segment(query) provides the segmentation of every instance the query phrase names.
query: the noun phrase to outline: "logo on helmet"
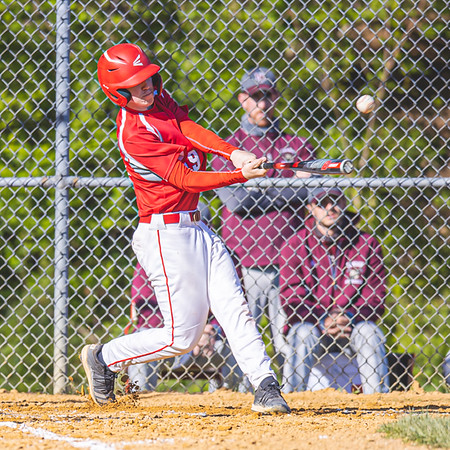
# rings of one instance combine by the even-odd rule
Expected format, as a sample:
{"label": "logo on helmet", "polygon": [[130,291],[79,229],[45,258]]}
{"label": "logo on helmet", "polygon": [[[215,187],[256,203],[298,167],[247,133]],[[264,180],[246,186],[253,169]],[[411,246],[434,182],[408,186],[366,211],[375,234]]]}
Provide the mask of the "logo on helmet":
{"label": "logo on helmet", "polygon": [[140,57],[141,59],[141,57],[139,54],[134,61],[133,64],[133,66],[143,66],[143,62],[142,64]]}
{"label": "logo on helmet", "polygon": [[253,73],[253,77],[258,84],[263,84],[266,79],[266,76],[264,72],[258,71]]}
{"label": "logo on helmet", "polygon": [[116,63],[119,64],[126,64],[126,62],[119,59],[115,59],[111,58],[107,52],[106,50],[104,53],[105,58],[110,62]]}

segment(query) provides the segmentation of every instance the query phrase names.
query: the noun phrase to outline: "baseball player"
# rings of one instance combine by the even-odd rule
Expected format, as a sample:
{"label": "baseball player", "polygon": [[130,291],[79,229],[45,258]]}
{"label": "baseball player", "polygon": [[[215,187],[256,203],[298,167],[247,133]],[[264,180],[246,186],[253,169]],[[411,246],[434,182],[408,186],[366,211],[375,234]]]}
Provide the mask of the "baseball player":
{"label": "baseball player", "polygon": [[[238,149],[189,119],[187,106],[180,107],[163,88],[159,66],[152,63],[140,47],[129,43],[116,45],[104,52],[98,63],[98,77],[102,89],[109,99],[121,107],[117,117],[117,133],[119,149],[135,191],[140,220],[133,237],[132,246],[154,289],[164,321],[164,327],[149,329],[140,333],[122,336],[105,343],[83,347],[80,357],[88,379],[90,395],[96,404],[103,405],[115,400],[114,385],[116,373],[128,366],[176,356],[189,352],[195,347],[203,332],[210,309],[224,330],[235,358],[255,389],[252,411],[289,413],[290,409],[282,396],[262,339],[251,316],[232,260],[220,238],[198,219],[197,203],[201,192],[265,176],[267,171],[258,167],[267,159]],[[218,155],[233,162],[235,170],[224,172],[205,171],[207,153]]]}

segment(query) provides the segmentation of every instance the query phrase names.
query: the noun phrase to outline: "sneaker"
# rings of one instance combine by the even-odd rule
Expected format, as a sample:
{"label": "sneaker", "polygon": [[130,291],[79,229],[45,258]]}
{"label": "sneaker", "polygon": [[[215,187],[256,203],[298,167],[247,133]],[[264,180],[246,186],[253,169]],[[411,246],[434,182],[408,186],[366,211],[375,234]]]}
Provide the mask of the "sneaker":
{"label": "sneaker", "polygon": [[115,401],[114,388],[116,373],[112,372],[107,366],[100,362],[97,355],[103,346],[99,344],[95,345],[87,345],[82,349],[80,357],[82,363],[85,370],[88,382],[90,396],[97,405],[101,406],[109,403]]}
{"label": "sneaker", "polygon": [[281,388],[277,380],[271,376],[269,376],[262,381],[260,385],[256,390],[253,404],[251,409],[255,412],[264,413],[290,413],[291,410],[284,399],[281,394]]}

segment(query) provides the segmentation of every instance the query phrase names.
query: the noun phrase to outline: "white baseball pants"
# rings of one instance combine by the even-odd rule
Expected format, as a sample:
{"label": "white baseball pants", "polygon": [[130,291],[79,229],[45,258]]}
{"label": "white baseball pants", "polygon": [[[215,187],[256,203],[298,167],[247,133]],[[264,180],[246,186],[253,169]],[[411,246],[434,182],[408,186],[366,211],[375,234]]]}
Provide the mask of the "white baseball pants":
{"label": "white baseball pants", "polygon": [[111,370],[119,371],[132,364],[138,364],[181,355],[192,350],[202,335],[210,309],[222,327],[238,364],[253,386],[257,388],[262,380],[270,375],[276,377],[270,366],[270,359],[266,353],[264,344],[249,310],[232,260],[221,239],[201,222],[193,222],[188,212],[180,214],[180,223],[165,225],[162,214],[153,215],[150,224],[140,223],[133,236],[133,249],[139,262],[144,269],[154,289],[164,321],[164,327],[149,329],[145,331],[119,337],[105,344],[102,351],[103,358]]}

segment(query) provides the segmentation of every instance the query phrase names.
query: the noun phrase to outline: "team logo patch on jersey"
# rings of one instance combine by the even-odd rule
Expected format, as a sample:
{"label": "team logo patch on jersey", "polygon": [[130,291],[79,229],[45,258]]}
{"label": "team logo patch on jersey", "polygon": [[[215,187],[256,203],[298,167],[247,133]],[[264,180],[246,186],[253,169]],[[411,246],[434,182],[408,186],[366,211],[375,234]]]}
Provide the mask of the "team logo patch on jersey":
{"label": "team logo patch on jersey", "polygon": [[346,269],[344,285],[359,285],[363,284],[363,278],[362,274],[364,266],[365,265],[363,261],[351,261],[346,263]]}
{"label": "team logo patch on jersey", "polygon": [[196,150],[192,150],[188,152],[186,160],[184,163],[187,167],[194,171],[198,171],[200,169],[200,165],[201,163],[200,158]]}

